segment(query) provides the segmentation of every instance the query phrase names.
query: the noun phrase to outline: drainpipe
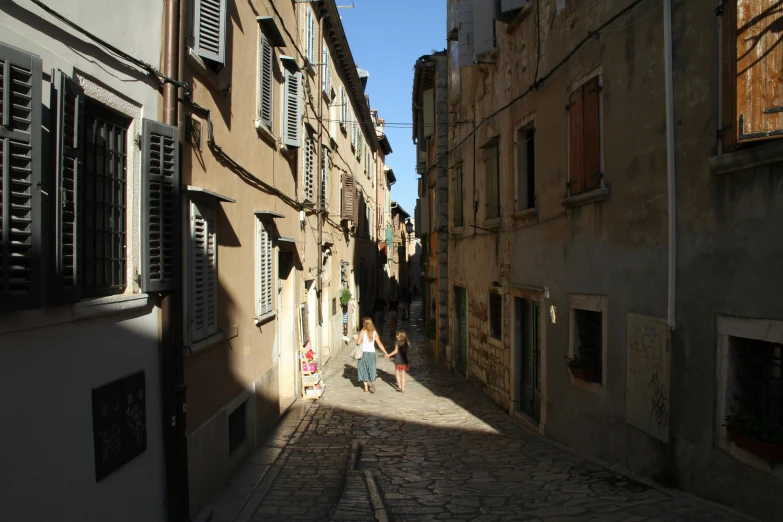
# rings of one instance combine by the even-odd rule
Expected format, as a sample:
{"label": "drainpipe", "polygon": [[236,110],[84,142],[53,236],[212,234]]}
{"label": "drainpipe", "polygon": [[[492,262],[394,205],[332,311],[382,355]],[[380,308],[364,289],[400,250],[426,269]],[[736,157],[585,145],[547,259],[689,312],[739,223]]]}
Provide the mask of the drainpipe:
{"label": "drainpipe", "polygon": [[672,49],[671,0],[664,0],[664,49],[665,83],[666,127],[667,171],[668,199],[668,295],[667,318],[670,331],[674,331],[676,324],[675,318],[676,284],[676,187],[675,164],[674,129],[673,84]]}
{"label": "drainpipe", "polygon": [[[316,215],[317,219],[318,235],[318,251],[317,282],[318,313],[319,325],[323,326],[323,295],[322,270],[324,265],[323,260],[324,251],[323,242],[323,224],[325,209],[321,207],[320,201],[315,203],[319,210]],[[320,167],[322,171],[323,167],[323,126],[323,98],[322,89],[327,67],[326,63],[323,59],[323,50],[322,48],[321,61],[323,63],[316,87],[317,96],[319,101],[319,109],[318,120],[319,124],[318,141],[318,150],[315,157],[321,157]],[[321,37],[322,46],[326,46],[326,41],[324,37],[324,32],[326,13],[325,8],[321,13],[319,24],[319,33]],[[319,346],[317,350],[320,356],[324,340],[320,337],[324,328],[318,328],[318,338]],[[321,202],[325,196],[321,193]],[[318,184],[323,186],[323,182]]]}
{"label": "drainpipe", "polygon": [[[161,294],[160,305],[161,309],[160,342],[164,444],[165,448],[168,520],[172,522],[182,522],[189,521],[189,510],[186,423],[186,386],[184,381],[182,340],[181,336],[182,314],[182,294],[178,291]],[[170,78],[179,79],[180,31],[180,0],[167,0],[165,10],[164,63],[163,73]],[[167,82],[163,89],[163,123],[178,127],[178,88]]]}

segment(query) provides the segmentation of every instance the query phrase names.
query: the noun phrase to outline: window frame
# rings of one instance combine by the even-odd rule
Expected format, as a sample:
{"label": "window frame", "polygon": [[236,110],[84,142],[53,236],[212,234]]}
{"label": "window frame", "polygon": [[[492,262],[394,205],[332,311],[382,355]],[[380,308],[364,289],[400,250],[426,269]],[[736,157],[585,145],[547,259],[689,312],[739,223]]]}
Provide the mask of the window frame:
{"label": "window frame", "polygon": [[574,358],[576,351],[576,331],[575,310],[582,310],[601,313],[601,359],[602,363],[601,382],[591,382],[576,378],[569,371],[571,386],[596,392],[602,395],[606,393],[608,378],[608,356],[607,352],[608,342],[608,296],[601,295],[569,294],[569,338],[568,359]]}
{"label": "window frame", "polygon": [[[604,172],[604,158],[605,140],[603,107],[604,109],[603,88],[603,76],[602,67],[598,67],[586,75],[573,82],[569,88],[566,97],[566,105],[568,114],[567,121],[567,174],[566,185],[569,198],[600,191],[606,188]],[[577,189],[571,188],[577,183],[574,179],[572,155],[575,151],[575,145],[572,138],[572,113],[572,102],[571,97],[580,90],[580,107],[582,111],[579,116],[580,120],[580,162],[582,170],[579,179],[584,187],[586,176],[584,169],[585,155],[583,144],[586,133],[584,122],[584,89],[592,80],[597,80],[598,97],[597,104],[598,118],[596,123],[597,129],[598,149],[597,153],[599,171],[595,174],[599,178],[596,186],[590,189],[583,188]]]}
{"label": "window frame", "polygon": [[[500,136],[495,136],[489,140],[482,146],[483,152],[484,186],[484,213],[485,221],[491,221],[500,219],[502,215],[501,192],[500,159]],[[488,164],[493,157],[495,162],[494,174],[493,178],[495,182],[497,211],[495,216],[489,214],[490,205],[489,200],[489,188],[490,174]]]}

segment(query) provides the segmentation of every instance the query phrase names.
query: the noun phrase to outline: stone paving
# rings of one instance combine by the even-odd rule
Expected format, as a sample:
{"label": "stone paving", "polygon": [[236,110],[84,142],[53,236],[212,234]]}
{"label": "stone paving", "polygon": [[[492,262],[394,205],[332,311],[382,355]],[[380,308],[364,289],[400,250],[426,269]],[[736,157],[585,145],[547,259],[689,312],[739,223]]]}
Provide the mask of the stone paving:
{"label": "stone paving", "polygon": [[[396,392],[393,362],[378,352],[377,393],[364,393],[357,379],[356,362],[350,356],[350,346],[335,355],[325,368],[326,394],[316,404],[296,403],[276,434],[250,461],[262,462],[265,467],[263,476],[243,468],[215,506],[214,521],[375,520],[369,498],[361,505],[366,486],[347,470],[353,442],[362,443],[356,467],[373,475],[390,521],[447,520],[499,521],[510,520],[551,522],[580,521],[729,521],[749,519],[720,506],[618,472],[569,451],[525,429],[461,377],[446,372],[431,357],[420,317],[421,302],[416,302],[410,320],[398,325],[412,337],[411,366],[405,393]],[[352,507],[336,509],[345,488]],[[391,337],[384,332],[382,339],[391,351]],[[275,461],[267,463],[271,450]]]}

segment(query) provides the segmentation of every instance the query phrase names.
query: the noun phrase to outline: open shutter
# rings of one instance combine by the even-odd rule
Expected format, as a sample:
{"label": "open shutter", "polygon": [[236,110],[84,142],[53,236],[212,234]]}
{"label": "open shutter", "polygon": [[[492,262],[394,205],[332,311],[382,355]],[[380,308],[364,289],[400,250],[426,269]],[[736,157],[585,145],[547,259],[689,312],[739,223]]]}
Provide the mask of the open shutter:
{"label": "open shutter", "polygon": [[55,268],[56,282],[55,295],[52,296],[53,302],[76,302],[81,296],[82,287],[79,273],[80,257],[80,238],[79,234],[81,218],[80,198],[82,174],[83,151],[81,142],[84,129],[84,95],[81,86],[61,71],[58,71],[57,133],[55,214],[56,226],[55,238],[56,242]]}
{"label": "open shutter", "polygon": [[301,72],[292,73],[286,70],[285,75],[285,97],[283,121],[284,126],[283,141],[286,146],[299,148],[301,145],[301,84],[302,76]]}
{"label": "open shutter", "polygon": [[179,238],[180,220],[180,150],[177,127],[167,125],[144,118],[142,132],[142,152],[143,156],[142,179],[142,291],[147,292],[160,292],[180,289],[180,242]]}
{"label": "open shutter", "polygon": [[783,10],[778,2],[754,0],[738,0],[733,8],[734,2],[728,2],[724,9],[735,8],[735,50],[733,54],[736,58],[736,109],[739,133],[738,140],[743,141],[783,135],[783,86],[780,79],[783,74],[783,34],[780,29],[783,24]]}
{"label": "open shutter", "polygon": [[331,88],[331,78],[330,57],[325,41],[322,44],[323,49],[322,54],[323,69],[322,84],[323,92],[329,96]]}
{"label": "open shutter", "polygon": [[580,87],[569,95],[568,113],[569,125],[569,179],[570,195],[574,195],[581,194],[584,190],[583,147],[583,113],[582,90]]}
{"label": "open shutter", "polygon": [[732,149],[736,144],[738,138],[737,113],[737,26],[737,0],[725,0],[722,16],[722,118],[721,133],[724,151]]}
{"label": "open shutter", "polygon": [[306,58],[309,64],[315,64],[314,33],[315,33],[314,14],[312,10],[309,6],[305,6],[306,14],[306,36],[305,34],[306,40],[305,42],[306,46]]}
{"label": "open shutter", "polygon": [[321,205],[322,209],[328,209],[329,197],[329,161],[328,150],[325,146],[322,150],[322,158],[321,181],[321,190],[320,194],[321,200]]}
{"label": "open shutter", "polygon": [[340,85],[340,123],[343,128],[345,128],[346,122],[346,116],[347,112],[346,107],[346,96],[344,86]]}
{"label": "open shutter", "polygon": [[226,0],[195,0],[194,9],[195,18],[194,25],[194,35],[195,41],[194,50],[197,55],[203,58],[222,65],[225,59],[226,8]]}
{"label": "open shutter", "polygon": [[315,159],[314,142],[312,137],[308,132],[305,137],[305,142],[303,162],[303,178],[304,200],[311,202],[315,202],[314,189],[314,163]]}
{"label": "open shutter", "polygon": [[476,56],[481,55],[493,50],[495,46],[495,17],[494,0],[490,1],[483,1],[479,0],[474,2],[473,10],[474,52]]}
{"label": "open shutter", "polygon": [[42,75],[40,58],[15,48],[0,44],[0,311],[31,309],[40,306],[41,300],[41,157],[41,91]]}
{"label": "open shutter", "polygon": [[355,183],[354,188],[355,192],[354,196],[353,213],[352,220],[354,226],[359,227],[360,223],[360,211],[363,211],[362,204],[364,200],[363,193],[361,190],[361,186]]}
{"label": "open shutter", "polygon": [[260,78],[259,94],[260,98],[259,103],[259,117],[262,123],[271,131],[272,127],[273,86],[273,49],[267,37],[262,33],[260,36],[260,46],[259,50],[260,68],[259,74]]}
{"label": "open shutter", "polygon": [[217,332],[217,249],[214,210],[209,206],[201,203],[191,202],[191,253],[190,257],[191,275],[190,314],[190,342],[196,342]]}
{"label": "open shutter", "polygon": [[341,219],[346,220],[354,220],[355,192],[355,182],[353,176],[349,174],[345,174],[343,178],[341,214]]}
{"label": "open shutter", "polygon": [[258,220],[257,248],[258,269],[257,278],[258,283],[257,294],[257,315],[262,316],[273,310],[272,256],[273,252],[271,237],[262,222]]}
{"label": "open shutter", "polygon": [[473,65],[474,59],[474,28],[473,5],[473,0],[462,0],[458,5],[458,51],[459,67],[464,67]]}
{"label": "open shutter", "polygon": [[583,160],[584,182],[584,191],[595,190],[600,187],[601,174],[600,155],[600,86],[598,76],[583,85],[583,102],[584,106],[583,119],[583,142],[584,156]]}

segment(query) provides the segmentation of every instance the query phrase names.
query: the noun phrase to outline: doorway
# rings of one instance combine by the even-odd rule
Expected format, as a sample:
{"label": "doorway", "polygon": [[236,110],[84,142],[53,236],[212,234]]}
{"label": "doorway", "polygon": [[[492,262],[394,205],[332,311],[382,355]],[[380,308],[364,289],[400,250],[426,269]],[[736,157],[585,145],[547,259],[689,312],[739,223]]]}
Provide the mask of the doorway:
{"label": "doorway", "polygon": [[518,410],[527,415],[537,422],[540,421],[541,365],[540,304],[535,301],[515,297],[514,318],[514,345],[516,366],[514,370],[516,385]]}
{"label": "doorway", "polygon": [[467,376],[468,347],[467,324],[467,308],[466,289],[455,285],[454,289],[455,301],[455,319],[454,323],[455,327],[454,337],[455,341],[454,354],[455,360],[454,364],[456,370],[460,375]]}
{"label": "doorway", "polygon": [[278,250],[278,270],[277,303],[279,329],[277,338],[279,345],[276,351],[278,359],[274,362],[278,363],[279,373],[279,391],[281,411],[285,410],[295,399],[298,395],[299,389],[297,378],[299,374],[296,367],[297,354],[296,328],[295,319],[297,315],[294,311],[296,310],[295,299],[296,293],[293,267],[294,263],[293,254],[288,251]]}

